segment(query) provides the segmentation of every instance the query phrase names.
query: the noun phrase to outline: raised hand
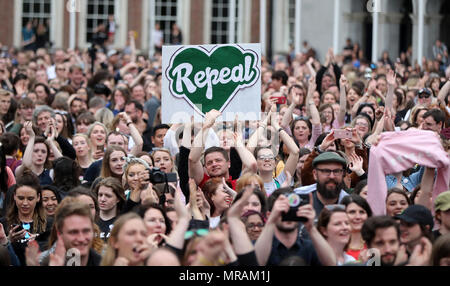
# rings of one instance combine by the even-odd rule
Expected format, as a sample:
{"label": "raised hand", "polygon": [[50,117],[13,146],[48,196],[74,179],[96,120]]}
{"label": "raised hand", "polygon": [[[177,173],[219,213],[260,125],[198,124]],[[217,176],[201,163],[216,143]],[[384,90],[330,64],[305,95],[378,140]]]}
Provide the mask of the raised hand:
{"label": "raised hand", "polygon": [[432,245],[430,241],[425,237],[422,237],[419,244],[415,247],[409,261],[408,265],[415,266],[428,266],[430,262],[430,260],[432,249]]}
{"label": "raised hand", "polygon": [[305,227],[308,232],[314,227],[315,211],[313,205],[313,197],[311,192],[309,195],[309,199],[310,203],[306,205],[299,207],[297,213],[296,212],[297,217],[303,217],[307,219],[307,221],[303,223]]}
{"label": "raised hand", "polygon": [[243,209],[247,204],[248,200],[253,193],[253,188],[252,186],[248,186],[244,189],[243,193],[244,192],[241,198],[232,205],[227,212],[228,219],[229,218],[237,218],[239,219]]}
{"label": "raised hand", "polygon": [[40,252],[38,243],[34,240],[33,240],[29,242],[27,247],[25,251],[26,262],[26,266],[40,266],[39,260]]}
{"label": "raised hand", "polygon": [[344,76],[346,75],[341,75],[340,82],[340,88],[343,89],[347,87],[348,83],[348,81],[346,77]]}
{"label": "raised hand", "polygon": [[335,133],[333,129],[329,134],[325,137],[320,146],[319,146],[321,151],[325,151],[335,142],[336,138],[334,137]]}
{"label": "raised hand", "polygon": [[24,123],[26,133],[31,137],[35,137],[35,132],[34,134],[33,126],[31,121],[28,121]]}
{"label": "raised hand", "polygon": [[63,240],[59,235],[58,238],[56,245],[55,252],[51,254],[50,255],[49,266],[64,266],[65,262],[66,250]]}
{"label": "raised hand", "polygon": [[386,76],[387,83],[391,86],[395,86],[396,84],[396,75],[394,71],[393,70],[389,70],[389,71]]}
{"label": "raised hand", "polygon": [[359,174],[364,173],[363,166],[363,158],[355,154],[350,154],[352,155],[348,156],[349,160],[349,164],[348,165],[349,169],[359,175]]}
{"label": "raised hand", "polygon": [[212,128],[214,125],[218,117],[219,117],[222,115],[221,112],[220,112],[216,110],[211,110],[211,111],[207,113],[205,117],[205,121],[203,125],[205,129],[206,128]]}

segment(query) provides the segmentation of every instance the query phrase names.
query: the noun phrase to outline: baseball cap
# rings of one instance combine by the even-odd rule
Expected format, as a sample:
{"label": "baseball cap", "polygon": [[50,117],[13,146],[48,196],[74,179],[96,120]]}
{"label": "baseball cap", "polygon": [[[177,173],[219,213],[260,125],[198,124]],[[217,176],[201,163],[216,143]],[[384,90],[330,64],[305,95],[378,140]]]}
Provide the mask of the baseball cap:
{"label": "baseball cap", "polygon": [[115,49],[111,49],[113,50],[108,51],[107,56],[110,57],[114,55],[120,54],[118,53],[119,52],[115,50]]}
{"label": "baseball cap", "polygon": [[442,193],[436,198],[435,203],[435,211],[446,211],[450,209],[450,191],[447,191]]}
{"label": "baseball cap", "polygon": [[395,216],[395,219],[399,219],[408,223],[423,225],[425,226],[428,225],[430,226],[430,229],[432,229],[434,225],[433,217],[431,211],[425,207],[421,205],[411,205],[406,209],[399,215]]}
{"label": "baseball cap", "polygon": [[343,165],[344,167],[344,169],[347,165],[347,163],[345,159],[336,153],[334,152],[325,152],[317,156],[313,161],[313,168],[315,168],[318,164],[327,163],[339,163]]}

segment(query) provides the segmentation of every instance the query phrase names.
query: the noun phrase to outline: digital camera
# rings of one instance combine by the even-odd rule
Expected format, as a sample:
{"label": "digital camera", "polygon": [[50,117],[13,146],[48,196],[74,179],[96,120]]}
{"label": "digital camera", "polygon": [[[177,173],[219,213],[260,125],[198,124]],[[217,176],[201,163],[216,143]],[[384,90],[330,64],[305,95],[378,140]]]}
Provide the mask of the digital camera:
{"label": "digital camera", "polygon": [[177,182],[177,174],[175,173],[166,173],[162,172],[159,168],[155,168],[151,169],[146,169],[149,171],[150,179],[149,179],[152,184],[160,184],[170,182]]}
{"label": "digital camera", "polygon": [[295,221],[306,222],[308,218],[302,217],[297,217],[297,212],[300,207],[306,205],[310,203],[309,199],[309,195],[301,195],[294,193],[296,192],[292,192],[287,194],[286,195],[289,201],[290,208],[288,212],[282,214],[282,221]]}

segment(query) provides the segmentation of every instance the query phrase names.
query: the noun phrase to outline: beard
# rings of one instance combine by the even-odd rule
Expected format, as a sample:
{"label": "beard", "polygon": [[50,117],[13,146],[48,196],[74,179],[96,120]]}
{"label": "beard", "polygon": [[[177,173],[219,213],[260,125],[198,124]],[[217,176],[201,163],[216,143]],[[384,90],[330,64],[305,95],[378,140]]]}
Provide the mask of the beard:
{"label": "beard", "polygon": [[[317,182],[317,190],[321,195],[324,199],[336,199],[339,197],[340,193],[344,186],[343,182],[338,183],[335,179],[329,179],[323,183]],[[331,189],[327,187],[327,184],[331,182],[335,183],[335,187]]]}
{"label": "beard", "polygon": [[384,257],[382,256],[380,260],[380,262],[381,266],[385,267],[389,267],[394,266],[396,258],[396,254],[394,254],[394,256],[392,260],[387,262],[388,261],[384,261]]}
{"label": "beard", "polygon": [[294,223],[287,225],[286,225],[282,222],[280,222],[276,224],[276,229],[282,233],[290,233],[297,230],[299,226],[299,223]]}

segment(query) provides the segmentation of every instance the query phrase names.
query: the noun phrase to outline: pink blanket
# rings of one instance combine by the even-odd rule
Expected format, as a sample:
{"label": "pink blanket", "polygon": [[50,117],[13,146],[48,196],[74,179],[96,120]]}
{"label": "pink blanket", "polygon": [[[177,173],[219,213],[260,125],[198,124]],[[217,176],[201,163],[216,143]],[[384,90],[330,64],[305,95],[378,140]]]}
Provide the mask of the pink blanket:
{"label": "pink blanket", "polygon": [[433,192],[433,201],[441,193],[449,189],[450,175],[450,160],[449,156],[444,150],[436,133],[430,131],[416,130],[410,130],[401,132],[386,132],[381,135],[381,139],[378,146],[372,146],[370,153],[368,181],[368,201],[375,215],[384,215],[386,212],[386,204],[387,187],[385,177],[388,174],[392,174],[401,172],[410,168],[417,164],[438,169],[437,176]]}

